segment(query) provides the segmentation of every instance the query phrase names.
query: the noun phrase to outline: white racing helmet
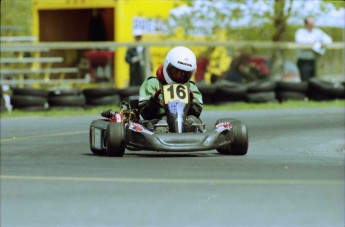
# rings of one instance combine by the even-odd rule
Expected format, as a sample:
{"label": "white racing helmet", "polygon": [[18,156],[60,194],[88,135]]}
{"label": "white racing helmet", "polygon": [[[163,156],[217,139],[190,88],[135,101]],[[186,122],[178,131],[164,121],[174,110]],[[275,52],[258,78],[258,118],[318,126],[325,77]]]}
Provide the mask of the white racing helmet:
{"label": "white racing helmet", "polygon": [[196,58],[193,52],[189,49],[185,47],[180,46],[174,48],[169,51],[165,59],[165,61],[163,67],[163,74],[165,79],[168,84],[177,83],[182,83],[180,84],[186,83],[190,80],[193,74],[196,69]]}

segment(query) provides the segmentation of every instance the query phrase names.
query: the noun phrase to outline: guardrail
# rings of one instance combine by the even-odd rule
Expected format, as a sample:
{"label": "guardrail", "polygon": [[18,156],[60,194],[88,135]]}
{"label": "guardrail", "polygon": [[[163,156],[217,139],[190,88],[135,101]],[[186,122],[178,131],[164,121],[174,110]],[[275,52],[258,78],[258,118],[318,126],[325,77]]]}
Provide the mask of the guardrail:
{"label": "guardrail", "polygon": [[[179,45],[190,46],[215,47],[226,47],[231,48],[252,47],[256,49],[265,49],[269,50],[280,49],[284,50],[305,49],[312,48],[312,45],[299,44],[294,42],[249,41],[166,41],[144,42],[136,43],[138,42],[116,42],[108,41],[106,42],[50,42],[28,43],[22,43],[18,42],[14,43],[1,43],[1,52],[21,52],[26,51],[39,52],[53,50],[67,50],[90,49],[91,46],[94,49],[110,49],[115,50],[121,47],[133,47],[137,46],[154,47],[175,46]],[[344,51],[345,47],[345,42],[335,42],[326,46],[326,49],[333,50],[340,50]],[[146,64],[150,64],[148,52],[145,58],[146,60]],[[32,73],[47,72],[49,71],[29,71]],[[1,74],[8,72],[10,72],[1,70]],[[152,72],[145,72],[148,75]],[[151,67],[145,67],[148,69]]]}
{"label": "guardrail", "polygon": [[[21,84],[26,85],[31,85],[35,84],[44,85],[50,85],[54,84],[55,85],[59,84],[63,85],[68,84],[82,84],[89,83],[90,81],[86,79],[63,79],[65,80],[57,79],[47,79],[39,80],[31,79],[27,79],[22,81],[21,80]],[[7,80],[1,79],[0,81],[1,85],[5,85],[14,86],[18,85],[18,82],[13,80]]]}
{"label": "guardrail", "polygon": [[[58,49],[62,50],[73,49],[88,49],[91,47],[95,49],[99,48],[102,49],[112,49],[120,47],[147,46],[145,47],[158,46],[175,46],[179,45],[192,46],[199,46],[212,47],[216,46],[235,47],[246,47],[250,46],[259,49],[274,49],[278,48],[283,49],[304,49],[311,48],[313,45],[300,44],[293,42],[276,42],[242,41],[177,41],[167,41],[145,42],[135,43],[137,42],[110,42],[51,42],[29,43],[3,43],[0,51],[2,52],[12,50],[35,48],[40,49]],[[326,49],[345,49],[345,42],[334,42],[334,43],[327,45]]]}
{"label": "guardrail", "polygon": [[33,57],[22,57],[20,58],[0,58],[0,63],[6,64],[13,63],[56,63],[64,61],[62,57],[41,57],[37,58]]}
{"label": "guardrail", "polygon": [[30,42],[37,41],[37,37],[33,36],[1,36],[0,39],[1,42]]}
{"label": "guardrail", "polygon": [[33,69],[0,69],[0,74],[36,74],[47,73],[51,74],[56,73],[64,73],[62,74],[69,73],[76,73],[78,72],[78,68],[70,67],[67,67],[63,68],[51,68]]}

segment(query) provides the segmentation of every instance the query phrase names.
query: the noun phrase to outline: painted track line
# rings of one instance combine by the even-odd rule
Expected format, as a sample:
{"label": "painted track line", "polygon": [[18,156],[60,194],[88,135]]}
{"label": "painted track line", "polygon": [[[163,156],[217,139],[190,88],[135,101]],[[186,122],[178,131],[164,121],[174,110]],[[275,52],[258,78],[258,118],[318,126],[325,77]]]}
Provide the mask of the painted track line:
{"label": "painted track line", "polygon": [[131,183],[166,184],[205,184],[228,185],[226,184],[245,185],[344,185],[345,181],[341,180],[301,180],[293,179],[289,180],[279,179],[192,179],[174,178],[170,179],[156,178],[121,178],[87,177],[74,177],[52,176],[26,176],[4,175],[0,175],[0,180],[11,180],[34,181],[61,181],[84,182],[96,182],[119,183]]}
{"label": "painted track line", "polygon": [[66,136],[82,134],[90,132],[87,130],[83,130],[85,131],[66,132],[59,133],[47,134],[36,135],[28,136],[16,137],[0,139],[0,141],[1,143],[6,142],[14,142],[20,140],[26,140],[40,138],[53,137],[62,136]]}

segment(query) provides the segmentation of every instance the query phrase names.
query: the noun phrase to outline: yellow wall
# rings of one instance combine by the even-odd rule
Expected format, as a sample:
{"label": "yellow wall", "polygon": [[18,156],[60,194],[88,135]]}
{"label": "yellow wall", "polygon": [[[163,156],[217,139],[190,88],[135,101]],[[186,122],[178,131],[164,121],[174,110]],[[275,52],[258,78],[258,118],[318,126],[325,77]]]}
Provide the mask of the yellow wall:
{"label": "yellow wall", "polygon": [[[135,42],[132,35],[133,19],[135,17],[163,20],[168,18],[170,10],[183,4],[184,0],[32,0],[33,4],[33,35],[39,37],[39,10],[59,9],[114,8],[114,41],[119,42]],[[126,48],[122,47],[115,50],[114,75],[115,86],[121,88],[127,87],[129,81],[129,66],[125,61]],[[211,55],[209,71],[218,74],[219,70],[222,71],[226,70],[230,60],[227,55],[225,48],[217,48]],[[182,30],[177,28],[177,33],[173,38],[161,33],[149,34],[144,32],[143,37],[143,41],[148,41],[171,40],[171,41],[186,40]],[[153,74],[158,66],[163,63],[165,55],[171,47],[152,47],[150,50],[153,68],[152,69]],[[198,47],[192,47],[197,56],[206,50],[206,48]],[[215,40],[224,40],[224,37],[216,35]],[[191,40],[204,39],[201,37],[193,37],[187,39]],[[206,74],[206,80],[209,81],[209,74]],[[221,66],[219,62],[226,62]]]}
{"label": "yellow wall", "polygon": [[[169,0],[144,0],[140,1],[136,0],[119,0],[117,6],[115,24],[116,29],[115,33],[116,41],[123,42],[131,42],[135,40],[132,35],[133,21],[133,17],[141,17],[149,19],[154,19],[159,18],[164,19],[169,16],[169,11],[173,8],[177,6],[177,1]],[[116,74],[115,76],[117,81],[116,85],[120,87],[125,87],[129,82],[129,68],[128,64],[124,61],[126,50],[126,48],[118,48],[116,51],[116,58],[115,62]],[[150,49],[152,60],[153,67],[152,72],[153,74],[159,64],[163,63],[162,60],[167,52],[169,47],[161,48],[163,47],[155,47]],[[143,36],[142,41],[156,41],[164,39],[167,36],[163,34],[145,34],[144,32]]]}
{"label": "yellow wall", "polygon": [[[177,6],[179,6],[175,3],[180,1],[176,0],[100,0],[32,0],[33,4],[33,35],[39,37],[39,10],[68,9],[106,8],[114,8],[114,27],[115,25],[114,34],[114,41],[121,42],[130,42],[134,41],[132,34],[133,17],[153,18],[167,18],[171,9]],[[122,88],[127,86],[129,82],[129,67],[125,60],[126,48],[119,48],[116,50],[115,65],[115,86]],[[161,58],[165,56],[168,48],[153,48],[150,50],[153,64],[153,71],[160,64]],[[164,35],[158,34],[143,34],[143,41],[152,41],[161,40]]]}

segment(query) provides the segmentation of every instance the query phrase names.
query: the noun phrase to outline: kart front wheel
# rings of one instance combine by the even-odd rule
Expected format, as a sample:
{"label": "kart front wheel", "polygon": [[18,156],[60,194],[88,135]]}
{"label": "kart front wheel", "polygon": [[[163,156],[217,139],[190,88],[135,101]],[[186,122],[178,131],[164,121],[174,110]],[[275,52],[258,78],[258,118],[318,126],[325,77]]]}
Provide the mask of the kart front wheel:
{"label": "kart front wheel", "polygon": [[107,120],[101,119],[97,119],[99,120],[95,120],[90,124],[89,137],[90,150],[91,150],[93,154],[102,156],[107,155],[106,149],[104,149],[103,144],[103,131],[105,131],[106,130],[109,123],[109,121]]}
{"label": "kart front wheel", "polygon": [[119,123],[110,123],[107,128],[106,144],[106,148],[108,156],[118,157],[122,157],[124,155],[125,149],[125,147],[124,134],[125,136],[123,124]]}
{"label": "kart front wheel", "polygon": [[216,124],[221,123],[230,122],[232,126],[233,140],[229,145],[223,147],[217,148],[217,150],[220,154],[229,155],[244,155],[247,153],[248,147],[248,133],[247,128],[245,124],[238,120],[233,118],[228,118],[230,119],[222,119],[218,120]]}

